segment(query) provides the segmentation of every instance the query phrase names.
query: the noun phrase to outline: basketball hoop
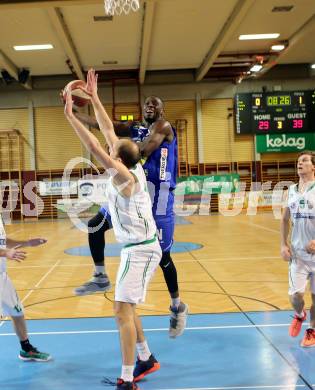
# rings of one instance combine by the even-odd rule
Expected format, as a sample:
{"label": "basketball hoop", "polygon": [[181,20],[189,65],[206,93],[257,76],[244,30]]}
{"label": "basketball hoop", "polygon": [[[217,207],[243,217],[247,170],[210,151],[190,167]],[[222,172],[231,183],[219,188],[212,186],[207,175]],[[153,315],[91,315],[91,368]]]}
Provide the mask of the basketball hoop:
{"label": "basketball hoop", "polygon": [[129,14],[129,12],[134,11],[134,12],[138,11],[139,7],[139,0],[104,0],[105,10],[106,14],[109,15],[114,15]]}

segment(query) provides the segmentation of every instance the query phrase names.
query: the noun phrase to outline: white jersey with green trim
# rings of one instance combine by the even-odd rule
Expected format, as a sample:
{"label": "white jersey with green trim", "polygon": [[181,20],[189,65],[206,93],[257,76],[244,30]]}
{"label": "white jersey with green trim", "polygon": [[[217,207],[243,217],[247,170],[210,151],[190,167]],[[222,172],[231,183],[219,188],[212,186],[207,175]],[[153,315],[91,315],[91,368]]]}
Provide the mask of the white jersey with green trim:
{"label": "white jersey with green trim", "polygon": [[113,178],[110,179],[107,188],[108,204],[114,231],[117,241],[128,244],[131,243],[139,243],[153,238],[156,233],[156,227],[152,212],[152,205],[150,196],[148,190],[146,178],[142,167],[139,162],[134,168],[128,169],[136,179],[136,183],[137,189],[131,197],[126,197],[120,194],[118,189],[113,183]]}
{"label": "white jersey with green trim", "polygon": [[298,258],[305,261],[315,261],[315,255],[311,254],[306,251],[306,246],[310,240],[315,240],[315,182],[312,182],[305,190],[303,193],[298,191],[298,183],[289,187],[288,196],[288,207],[289,207],[292,224],[291,239],[291,244],[292,254],[294,258]]}
{"label": "white jersey with green trim", "polygon": [[[2,216],[0,214],[0,248],[1,250],[6,249],[6,235],[3,222]],[[7,261],[6,257],[0,257],[0,274],[6,272],[7,268]]]}

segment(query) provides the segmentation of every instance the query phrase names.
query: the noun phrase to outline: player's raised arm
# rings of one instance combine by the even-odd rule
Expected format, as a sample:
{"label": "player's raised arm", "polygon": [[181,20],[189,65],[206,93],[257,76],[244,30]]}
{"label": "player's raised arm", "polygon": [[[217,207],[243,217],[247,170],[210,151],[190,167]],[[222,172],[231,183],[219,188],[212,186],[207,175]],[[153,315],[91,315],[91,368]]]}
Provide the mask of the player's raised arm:
{"label": "player's raised arm", "polygon": [[[122,186],[121,191],[125,196],[129,196],[133,188],[135,181],[133,175],[129,171],[126,166],[117,159],[111,158],[102,147],[98,140],[75,116],[73,112],[73,106],[71,92],[68,88],[66,92],[65,116],[88,151],[94,155],[110,175],[114,177],[114,181],[117,186]],[[113,149],[115,149],[115,144],[113,144]],[[118,137],[117,140],[119,142]]]}
{"label": "player's raised arm", "polygon": [[99,125],[96,119],[86,114],[73,110],[74,114],[76,117],[78,119],[84,124],[95,129],[100,130]]}
{"label": "player's raised arm", "polygon": [[94,69],[89,69],[87,77],[87,81],[86,92],[91,96],[91,100],[94,110],[97,122],[98,122],[100,130],[104,136],[108,145],[112,149],[114,143],[118,142],[118,138],[116,135],[114,130],[114,126],[106,111],[99,98],[98,93],[97,80],[99,76],[95,73]]}
{"label": "player's raised arm", "polygon": [[142,154],[144,157],[148,157],[152,153],[167,139],[170,143],[173,136],[173,131],[171,126],[169,122],[163,119],[159,119],[150,126],[150,135],[142,142],[138,143]]}
{"label": "player's raised arm", "polygon": [[[135,122],[134,121],[122,122],[117,121],[113,121],[114,130],[117,137],[122,137],[131,138],[132,134],[131,132],[131,128]],[[88,115],[74,110],[74,115],[84,124],[95,129],[100,130],[100,127],[96,119],[97,118],[92,117]]]}

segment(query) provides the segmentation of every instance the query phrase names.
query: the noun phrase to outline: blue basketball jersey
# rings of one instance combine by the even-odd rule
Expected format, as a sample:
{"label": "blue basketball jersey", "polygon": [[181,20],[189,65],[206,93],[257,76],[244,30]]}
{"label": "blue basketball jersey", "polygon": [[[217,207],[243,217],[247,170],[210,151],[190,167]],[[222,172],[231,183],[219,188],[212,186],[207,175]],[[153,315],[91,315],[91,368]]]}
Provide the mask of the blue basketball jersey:
{"label": "blue basketball jersey", "polygon": [[135,124],[130,127],[131,135],[131,139],[136,142],[142,142],[148,136],[150,132],[148,128],[143,126],[140,124]]}
{"label": "blue basketball jersey", "polygon": [[[154,216],[161,216],[173,213],[174,195],[173,191],[176,187],[177,167],[177,138],[175,129],[173,129],[174,137],[171,143],[165,141],[154,151],[146,159],[143,164],[143,168],[147,178],[149,191],[150,192],[153,205],[152,211]],[[137,142],[142,142],[150,133],[149,129],[140,125],[131,127],[132,139]]]}

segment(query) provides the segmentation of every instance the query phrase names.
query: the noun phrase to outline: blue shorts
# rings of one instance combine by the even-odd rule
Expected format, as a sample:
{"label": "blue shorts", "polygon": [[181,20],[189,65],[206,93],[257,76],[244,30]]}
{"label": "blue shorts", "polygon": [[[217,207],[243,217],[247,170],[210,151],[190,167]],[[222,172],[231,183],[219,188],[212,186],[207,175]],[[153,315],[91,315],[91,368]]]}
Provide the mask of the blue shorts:
{"label": "blue shorts", "polygon": [[173,244],[174,229],[175,223],[175,217],[173,213],[171,215],[165,216],[155,216],[154,214],[155,223],[156,221],[157,231],[158,235],[162,252],[166,252],[170,251]]}
{"label": "blue shorts", "polygon": [[109,212],[106,207],[102,206],[99,210],[99,214],[100,213],[105,217],[108,222],[110,227],[112,228],[112,225],[111,216]]}

